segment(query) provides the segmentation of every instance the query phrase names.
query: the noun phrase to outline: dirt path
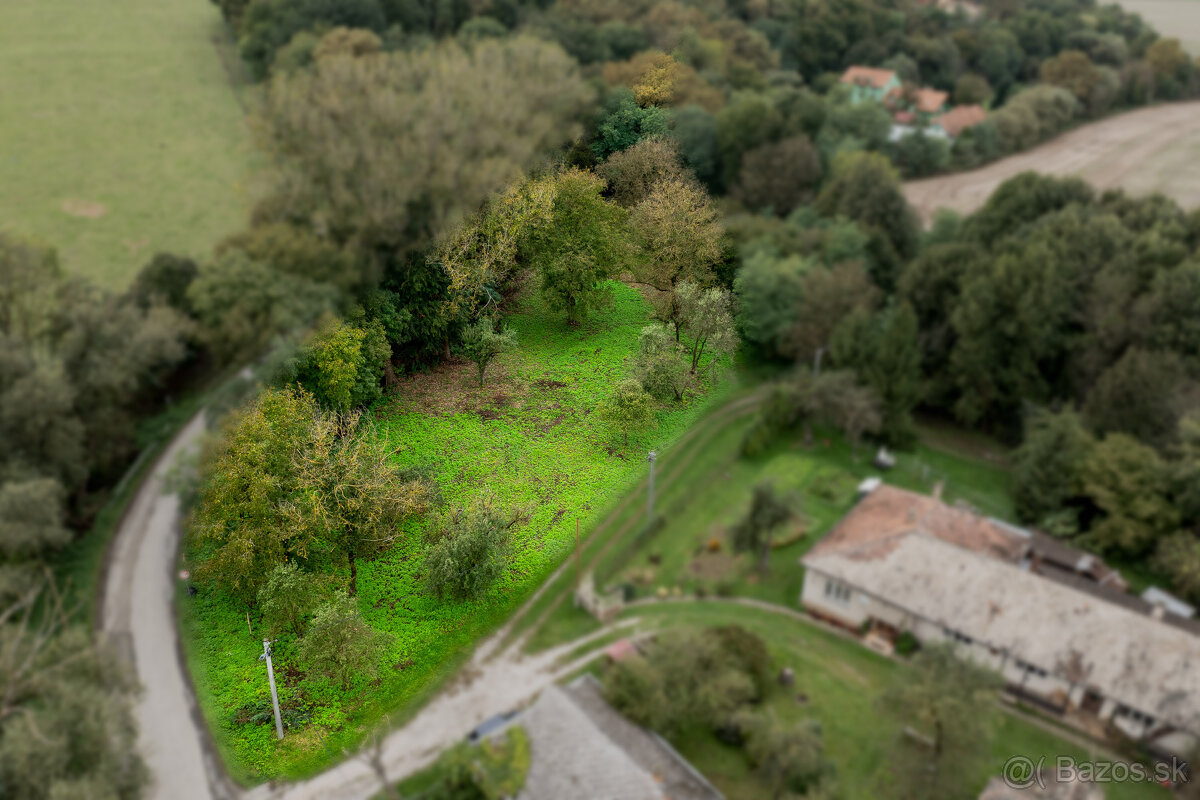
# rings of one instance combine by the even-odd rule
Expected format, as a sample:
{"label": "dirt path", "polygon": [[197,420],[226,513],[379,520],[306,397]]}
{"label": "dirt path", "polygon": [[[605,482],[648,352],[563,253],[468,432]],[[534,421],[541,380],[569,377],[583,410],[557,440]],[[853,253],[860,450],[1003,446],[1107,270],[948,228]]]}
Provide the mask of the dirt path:
{"label": "dirt path", "polygon": [[1100,190],[1121,187],[1136,195],[1162,192],[1189,210],[1200,205],[1200,100],[1143,108],[1084,125],[1040,146],[969,172],[905,183],[905,195],[926,222],[939,207],[967,214],[981,206],[1000,183],[1023,171],[1032,170],[1052,175],[1078,175]]}

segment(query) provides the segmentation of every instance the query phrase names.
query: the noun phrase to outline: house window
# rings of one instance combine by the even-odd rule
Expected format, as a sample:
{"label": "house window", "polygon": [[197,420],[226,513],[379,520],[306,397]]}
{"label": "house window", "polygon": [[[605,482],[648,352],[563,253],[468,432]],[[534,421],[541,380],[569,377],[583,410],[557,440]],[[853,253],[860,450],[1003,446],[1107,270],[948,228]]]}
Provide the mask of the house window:
{"label": "house window", "polygon": [[1115,712],[1116,716],[1123,717],[1131,721],[1146,727],[1152,726],[1155,722],[1155,718],[1149,715],[1132,708],[1122,705]]}
{"label": "house window", "polygon": [[825,595],[837,602],[844,605],[850,603],[851,593],[851,589],[847,585],[831,580],[827,580],[825,586]]}
{"label": "house window", "polygon": [[1045,678],[1049,676],[1047,671],[1034,665],[1017,658],[1015,662],[1016,667],[1028,675],[1032,675],[1041,678]]}

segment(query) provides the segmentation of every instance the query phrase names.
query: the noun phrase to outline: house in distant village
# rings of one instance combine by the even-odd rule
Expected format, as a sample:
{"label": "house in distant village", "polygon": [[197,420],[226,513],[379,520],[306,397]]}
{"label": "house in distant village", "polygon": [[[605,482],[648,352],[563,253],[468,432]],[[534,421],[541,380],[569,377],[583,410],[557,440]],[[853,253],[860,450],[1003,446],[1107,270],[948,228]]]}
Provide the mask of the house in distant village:
{"label": "house in distant village", "polygon": [[869,101],[881,103],[893,116],[893,126],[889,138],[894,142],[921,130],[928,136],[953,140],[965,130],[978,124],[986,119],[986,111],[979,105],[949,107],[947,92],[927,87],[905,87],[893,70],[861,66],[851,66],[841,75],[840,82],[851,87],[850,102],[856,104]]}
{"label": "house in distant village", "polygon": [[901,81],[894,71],[885,69],[861,66],[851,66],[841,75],[840,82],[851,87],[850,102],[854,104],[866,101],[883,102],[886,97],[893,92],[901,90]]}
{"label": "house in distant village", "polygon": [[850,513],[801,560],[806,570],[801,602],[813,615],[850,628],[870,627],[877,638],[909,631],[924,643],[953,642],[963,656],[1000,671],[1011,693],[1098,732],[1112,727],[1163,755],[1189,756],[1200,739],[1200,623],[1171,613],[1166,605],[1152,603],[1125,592],[1124,580],[1098,558],[1049,537],[943,503],[940,499],[881,485],[865,495]]}
{"label": "house in distant village", "polygon": [[[566,686],[552,685],[544,690],[532,706],[511,718],[507,724],[523,726],[529,739],[531,759],[525,783],[516,800],[563,800],[567,798],[588,798],[592,800],[724,800],[723,796],[661,737],[629,721],[605,701],[598,680],[587,674]],[[507,726],[492,732],[493,737],[502,735]]]}

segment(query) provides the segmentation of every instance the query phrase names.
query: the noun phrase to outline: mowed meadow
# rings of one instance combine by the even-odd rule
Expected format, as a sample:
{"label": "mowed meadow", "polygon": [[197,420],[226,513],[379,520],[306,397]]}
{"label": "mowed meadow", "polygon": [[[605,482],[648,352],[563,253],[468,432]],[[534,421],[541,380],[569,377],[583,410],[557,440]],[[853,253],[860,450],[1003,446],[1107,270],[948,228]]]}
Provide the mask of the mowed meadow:
{"label": "mowed meadow", "polygon": [[216,6],[195,0],[123,0],[119,4],[82,0],[5,0],[0,35],[0,187],[0,230],[55,246],[66,269],[120,290],[155,252],[168,251],[202,258],[219,238],[245,224],[251,195],[249,182],[256,152],[232,81],[217,47],[230,45]]}

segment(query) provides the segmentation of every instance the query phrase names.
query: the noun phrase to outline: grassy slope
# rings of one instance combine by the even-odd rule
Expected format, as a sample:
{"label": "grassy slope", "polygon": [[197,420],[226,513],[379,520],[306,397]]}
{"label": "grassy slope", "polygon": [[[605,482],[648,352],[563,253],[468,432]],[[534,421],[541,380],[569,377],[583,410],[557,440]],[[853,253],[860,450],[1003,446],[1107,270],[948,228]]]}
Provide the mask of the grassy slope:
{"label": "grassy slope", "polygon": [[[793,691],[775,691],[768,704],[781,719],[796,720],[813,716],[821,722],[827,753],[835,763],[843,798],[869,800],[877,796],[878,766],[898,728],[896,721],[880,713],[875,701],[897,672],[909,667],[889,660],[853,642],[810,625],[754,609],[710,604],[670,604],[638,608],[631,611],[653,627],[739,624],[765,637],[777,666],[793,666],[797,680]],[[752,775],[742,750],[721,743],[710,733],[695,730],[680,737],[673,744],[731,800],[756,800],[770,795]],[[1005,761],[1016,754],[1029,757],[1035,762],[1044,755],[1051,765],[1060,754],[1082,761],[1105,757],[1086,752],[1021,719],[1005,714],[997,715],[990,758],[978,776],[978,785],[962,796],[974,798],[990,776],[999,774]],[[1142,798],[1169,798],[1168,792],[1151,784],[1107,784],[1104,789],[1111,800],[1138,800]],[[804,703],[797,702],[797,694],[807,696]]]}
{"label": "grassy slope", "polygon": [[[225,35],[216,6],[202,0],[124,0],[118,4],[70,0],[5,0],[0,43],[0,228],[57,246],[68,269],[119,289],[155,251],[166,250],[203,256],[219,237],[244,223],[249,202],[246,184],[253,155],[247,125],[213,41]],[[95,219],[72,216],[62,210],[66,200],[103,204],[107,213]]]}
{"label": "grassy slope", "polygon": [[[379,404],[372,414],[398,464],[430,466],[448,502],[460,503],[489,490],[504,507],[530,510],[530,522],[516,531],[510,571],[490,593],[473,601],[440,603],[420,592],[422,525],[413,525],[407,538],[384,557],[359,567],[359,604],[371,625],[396,635],[377,686],[360,685],[348,697],[326,696],[313,724],[275,744],[270,725],[233,725],[229,718],[241,705],[267,697],[267,687],[258,658],[262,641],[248,631],[244,614],[224,600],[203,594],[180,600],[182,626],[192,672],[202,706],[233,774],[243,780],[310,774],[338,759],[387,713],[397,723],[455,670],[477,637],[496,627],[572,550],[577,517],[585,534],[646,470],[640,453],[673,440],[701,413],[703,403],[661,410],[656,431],[629,443],[629,457],[610,453],[612,438],[589,414],[625,372],[649,310],[639,293],[617,285],[613,308],[595,316],[582,330],[567,330],[560,317],[535,297],[510,322],[520,338],[520,350],[501,358],[484,389],[471,388],[474,367],[449,368],[414,380],[396,399]],[[296,678],[285,656],[275,661],[285,700],[293,694]],[[725,383],[714,395],[733,388]]]}
{"label": "grassy slope", "polygon": [[[645,540],[630,539],[628,547],[614,549],[599,563],[599,578],[612,583],[631,583],[642,597],[662,589],[722,591],[795,607],[804,578],[798,559],[850,508],[858,482],[866,476],[882,474],[872,466],[865,447],[856,460],[849,446],[837,436],[816,435],[812,447],[802,447],[799,432],[783,437],[769,452],[753,460],[739,458],[741,440],[754,419],[745,417],[721,431],[689,466],[680,480],[663,489],[659,500],[668,524]],[[1001,466],[971,458],[966,452],[943,450],[920,444],[911,452],[897,454],[897,466],[885,475],[887,482],[927,494],[937,481],[944,481],[944,496],[948,501],[965,500],[989,515],[1012,519],[1007,472]],[[799,498],[807,533],[803,538],[772,550],[770,571],[765,578],[758,577],[748,556],[730,559],[724,532],[746,512],[754,485],[769,480],[779,490]],[[568,604],[561,604],[530,640],[535,650],[593,630],[597,626],[590,616]],[[700,554],[713,538],[722,539],[722,555]],[[694,561],[707,564],[699,575],[692,567]]]}

